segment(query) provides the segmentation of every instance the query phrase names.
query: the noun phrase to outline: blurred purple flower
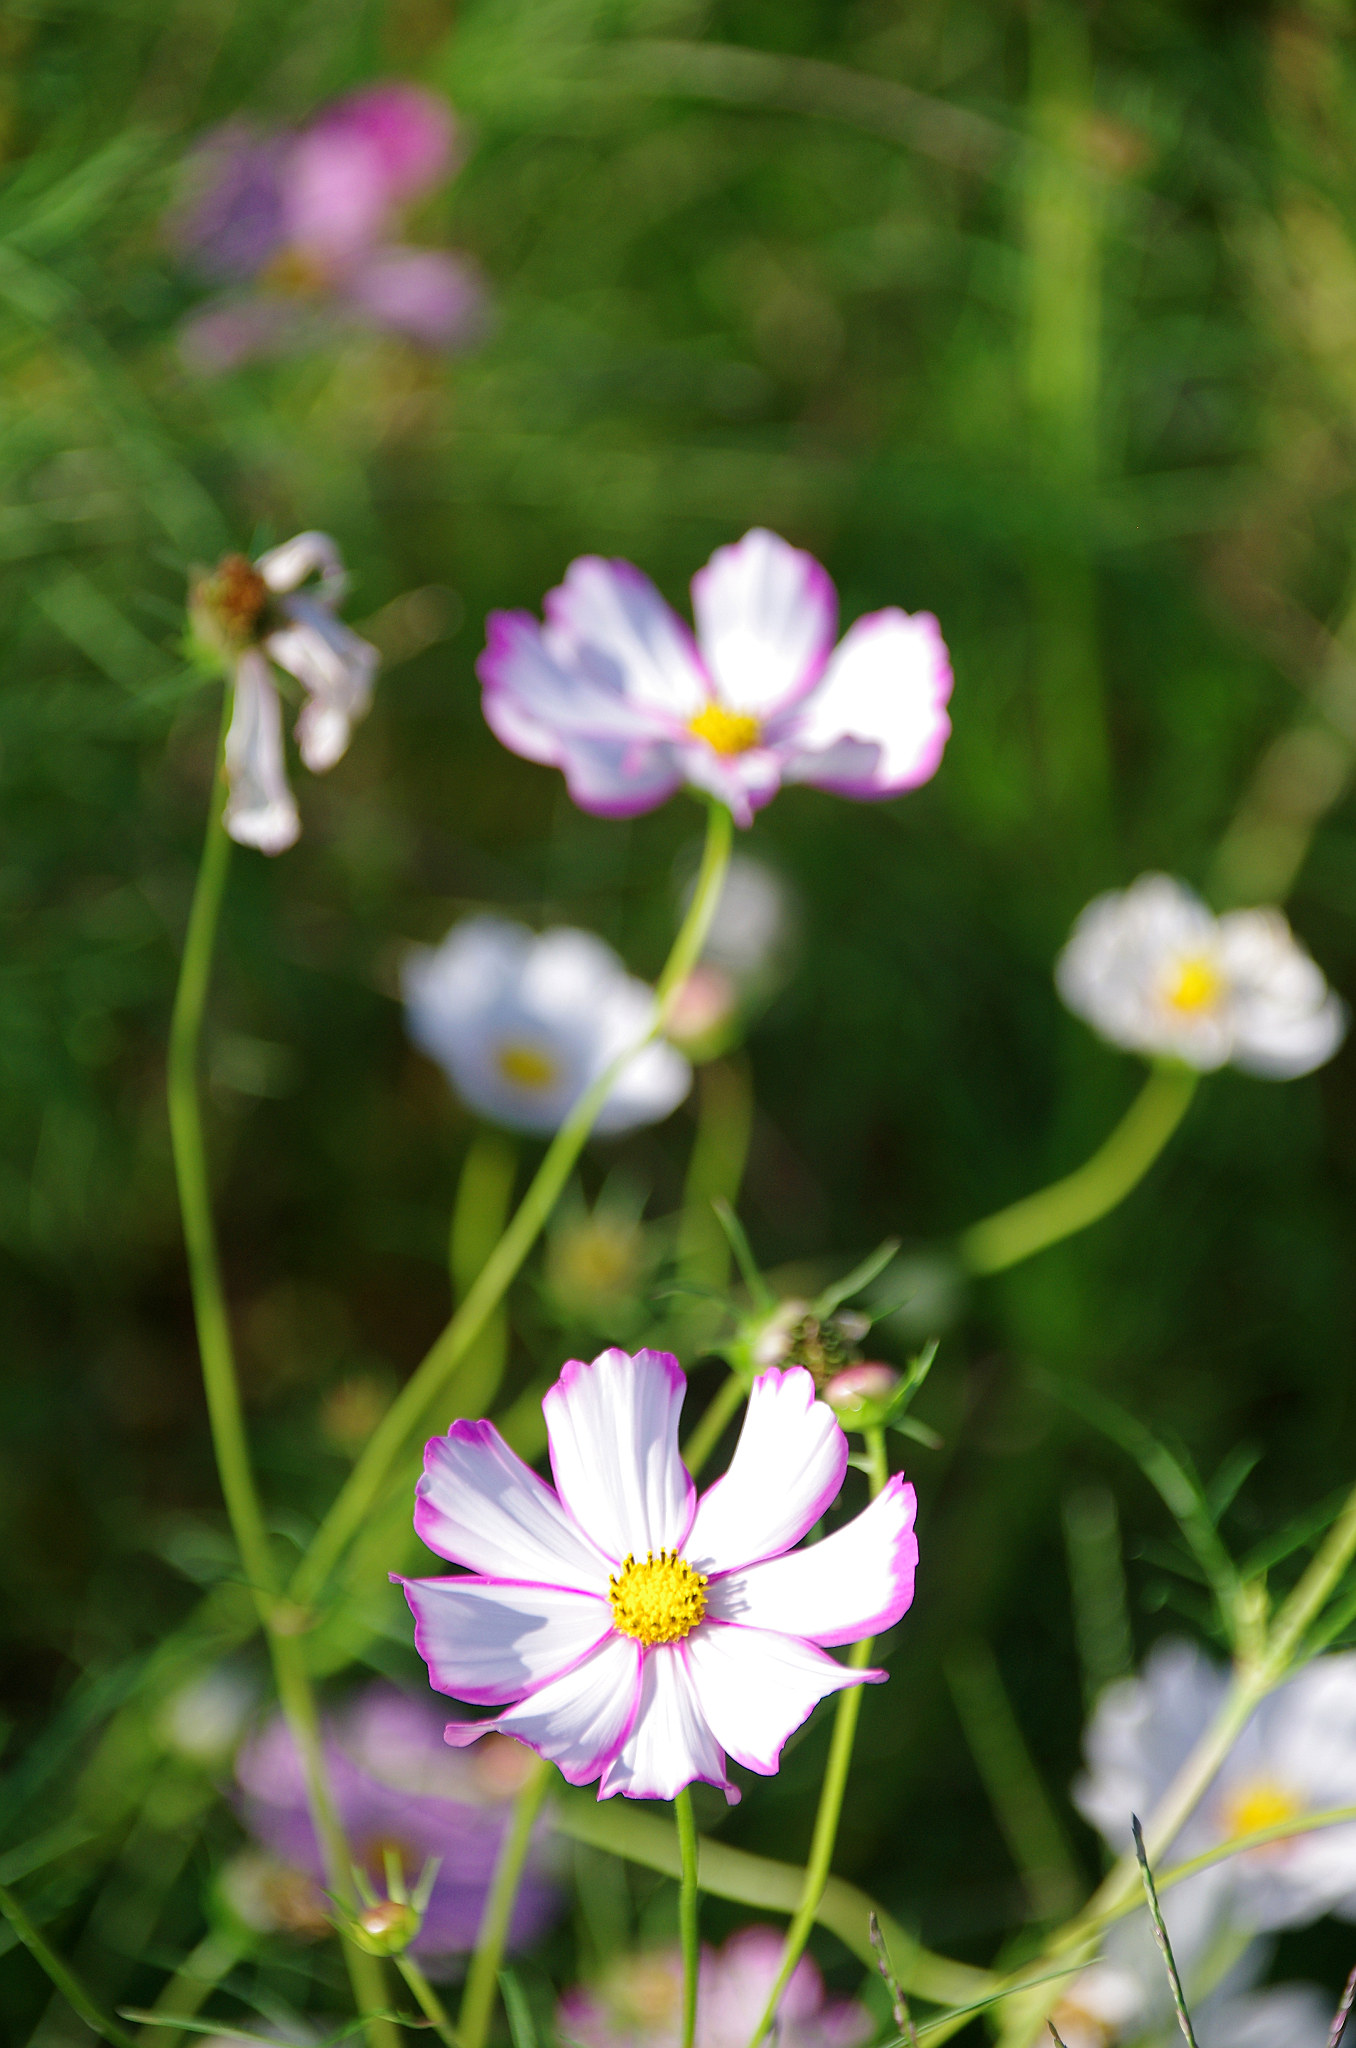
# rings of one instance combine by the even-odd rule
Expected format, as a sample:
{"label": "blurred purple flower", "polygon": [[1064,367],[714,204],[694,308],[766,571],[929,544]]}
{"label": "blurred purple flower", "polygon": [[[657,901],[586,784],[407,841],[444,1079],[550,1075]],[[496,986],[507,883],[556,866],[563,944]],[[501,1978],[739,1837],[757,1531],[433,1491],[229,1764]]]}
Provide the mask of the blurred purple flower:
{"label": "blurred purple flower", "polygon": [[[678,2048],[682,2030],[682,1960],[676,1948],[623,1958],[597,1986],[566,1991],[557,2006],[557,2028],[562,2040],[579,2048]],[[784,1937],[772,1927],[755,1925],[735,1933],[720,1950],[703,1949],[699,1976],[696,2048],[744,2048],[760,2019],[780,1970]],[[858,2002],[828,1998],[818,1968],[810,1957],[801,1958],[780,2001],[775,2037],[781,2048],[858,2048],[875,2030],[869,2013]]]}
{"label": "blurred purple flower", "polygon": [[445,101],[413,85],[388,81],[335,102],[299,131],[275,133],[234,121],[211,133],[187,159],[184,197],[168,222],[175,247],[208,279],[232,288],[188,319],[180,339],[189,367],[206,372],[224,371],[252,357],[307,346],[343,323],[399,333],[435,349],[473,342],[484,326],[484,293],[472,264],[445,251],[409,248],[397,239],[401,211],[454,173],[459,159],[454,121]]}
{"label": "blurred purple flower", "polygon": [[[413,1951],[430,1971],[473,1948],[484,1902],[515,1791],[532,1757],[510,1738],[493,1738],[472,1752],[453,1751],[444,1743],[445,1709],[420,1702],[385,1684],[376,1684],[327,1727],[326,1754],[332,1789],[351,1849],[380,1891],[385,1889],[383,1851],[395,1847],[411,1885],[430,1856],[443,1859]],[[275,1715],[241,1751],[236,1768],[246,1825],[255,1838],[286,1864],[323,1883],[323,1864],[307,1807],[302,1768],[284,1720]],[[530,1857],[512,1922],[512,1944],[525,1947],[550,1923],[557,1900],[539,1843]]]}

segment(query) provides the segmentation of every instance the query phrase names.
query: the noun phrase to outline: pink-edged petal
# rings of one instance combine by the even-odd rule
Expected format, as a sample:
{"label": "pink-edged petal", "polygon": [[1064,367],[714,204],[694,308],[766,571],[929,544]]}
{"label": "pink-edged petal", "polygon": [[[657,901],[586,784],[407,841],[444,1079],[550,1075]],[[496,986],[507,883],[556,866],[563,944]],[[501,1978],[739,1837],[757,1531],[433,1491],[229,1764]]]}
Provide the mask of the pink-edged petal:
{"label": "pink-edged petal", "polygon": [[704,1573],[720,1572],[781,1554],[802,1538],[837,1496],[847,1467],[847,1439],[828,1406],[816,1399],[812,1376],[801,1367],[766,1372],[753,1383],[741,1432],[728,1471],[702,1495],[684,1548],[688,1561]]}
{"label": "pink-edged petal", "polygon": [[270,590],[278,594],[294,592],[311,574],[319,575],[319,594],[331,604],[337,604],[347,591],[348,579],[337,543],[327,533],[309,529],[261,555],[253,564]]}
{"label": "pink-edged petal", "polygon": [[489,1731],[510,1735],[557,1765],[567,1781],[578,1786],[596,1780],[621,1749],[637,1715],[641,1690],[641,1645],[623,1635],[613,1634],[578,1665],[536,1690],[493,1720],[477,1723],[450,1723],[444,1733],[448,1743],[462,1748]]}
{"label": "pink-edged petal", "polygon": [[554,1474],[560,1497],[570,1514],[605,1556],[618,1564],[629,1552],[639,1556],[681,1546],[691,1523],[695,1489],[677,1451],[678,1421],[687,1382],[674,1356],[644,1349],[633,1356],[611,1347],[590,1364],[569,1360],[543,1402]]}
{"label": "pink-edged petal", "polygon": [[838,601],[830,577],[816,560],[765,529],[754,529],[735,545],[719,549],[692,580],[692,599],[700,651],[723,704],[762,718],[800,697],[818,678],[834,644]]}
{"label": "pink-edged petal", "polygon": [[815,690],[768,737],[787,750],[786,780],[803,781],[841,794],[866,798],[887,796],[924,783],[937,769],[951,727],[945,708],[952,689],[951,663],[936,620],[930,613],[912,615],[893,608],[859,619],[840,643]]}
{"label": "pink-edged petal", "polygon": [[756,747],[735,755],[723,755],[705,741],[690,736],[675,745],[673,751],[685,780],[725,805],[732,812],[736,824],[746,829],[752,824],[754,813],[771,801],[782,784],[782,757],[766,748]]}
{"label": "pink-edged petal", "polygon": [[592,813],[617,817],[635,815],[663,803],[680,785],[682,776],[674,757],[669,724],[642,705],[630,704],[614,685],[597,681],[549,647],[538,623],[526,613],[493,613],[487,623],[487,645],[476,666],[483,688],[482,709],[487,723],[501,743],[523,757],[562,770],[573,801]]}
{"label": "pink-edged petal", "polygon": [[736,1761],[765,1776],[777,1772],[783,1743],[804,1721],[821,1698],[861,1682],[880,1683],[889,1675],[882,1670],[853,1670],[839,1664],[814,1645],[796,1637],[767,1630],[705,1622],[686,1638],[683,1646],[699,1709],[714,1738]]}
{"label": "pink-edged petal", "polygon": [[808,1548],[711,1579],[706,1610],[711,1618],[803,1638],[824,1647],[856,1642],[894,1624],[912,1603],[917,1556],[915,1532],[916,1497],[913,1488],[897,1474],[875,1500],[847,1526]]}
{"label": "pink-edged petal", "polygon": [[709,700],[709,688],[689,629],[668,606],[650,580],[628,562],[589,556],[571,562],[562,585],[548,593],[544,604],[551,647],[632,702],[677,724],[693,718]]}
{"label": "pink-edged petal", "polygon": [[266,660],[255,650],[244,653],[236,665],[231,723],[225,740],[224,765],[228,793],[222,819],[230,838],[273,856],[291,846],[300,835],[300,820],[285,773],[280,702]]}
{"label": "pink-edged petal", "polygon": [[670,1799],[696,1779],[719,1786],[733,1800],[721,1748],[704,1719],[680,1644],[657,1645],[647,1652],[642,1669],[639,1704],[632,1728],[604,1774],[598,1793],[599,1800],[622,1794],[634,1798]]}
{"label": "pink-edged petal", "polygon": [[419,1537],[436,1553],[488,1577],[516,1579],[606,1596],[610,1567],[545,1483],[506,1445],[492,1422],[457,1420],[446,1436],[433,1439],[426,1447],[424,1473],[417,1485],[414,1524]]}
{"label": "pink-edged petal", "polygon": [[416,1646],[436,1689],[476,1704],[499,1705],[515,1700],[576,1664],[613,1631],[610,1607],[602,1597],[554,1587],[495,1580],[444,1577],[401,1581],[414,1617]]}

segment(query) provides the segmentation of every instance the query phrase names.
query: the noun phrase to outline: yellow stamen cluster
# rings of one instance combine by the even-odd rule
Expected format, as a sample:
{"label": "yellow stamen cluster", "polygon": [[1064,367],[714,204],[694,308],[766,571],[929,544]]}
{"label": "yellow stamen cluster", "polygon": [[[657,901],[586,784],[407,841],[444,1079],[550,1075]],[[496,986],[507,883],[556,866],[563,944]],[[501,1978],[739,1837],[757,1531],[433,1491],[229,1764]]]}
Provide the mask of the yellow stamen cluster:
{"label": "yellow stamen cluster", "polygon": [[673,1551],[661,1550],[657,1557],[651,1552],[640,1562],[630,1552],[610,1580],[609,1597],[616,1629],[647,1646],[683,1639],[705,1615],[707,1579]]}
{"label": "yellow stamen cluster", "polygon": [[705,741],[719,754],[728,756],[740,754],[756,745],[760,738],[760,722],[751,715],[730,711],[715,703],[710,703],[689,722],[688,729],[694,736]]}
{"label": "yellow stamen cluster", "polygon": [[1228,1839],[1235,1839],[1292,1819],[1304,1810],[1304,1802],[1288,1789],[1271,1779],[1255,1779],[1243,1782],[1229,1791],[1222,1802],[1222,1820]]}
{"label": "yellow stamen cluster", "polygon": [[497,1049],[496,1060],[499,1070],[504,1079],[517,1086],[533,1089],[542,1089],[554,1085],[559,1075],[559,1065],[547,1054],[532,1045],[520,1043],[509,1043]]}
{"label": "yellow stamen cluster", "polygon": [[1211,1007],[1216,1003],[1222,991],[1223,983],[1218,971],[1208,959],[1198,957],[1185,960],[1180,965],[1168,993],[1168,1000],[1172,1007],[1184,1013],[1193,1014]]}

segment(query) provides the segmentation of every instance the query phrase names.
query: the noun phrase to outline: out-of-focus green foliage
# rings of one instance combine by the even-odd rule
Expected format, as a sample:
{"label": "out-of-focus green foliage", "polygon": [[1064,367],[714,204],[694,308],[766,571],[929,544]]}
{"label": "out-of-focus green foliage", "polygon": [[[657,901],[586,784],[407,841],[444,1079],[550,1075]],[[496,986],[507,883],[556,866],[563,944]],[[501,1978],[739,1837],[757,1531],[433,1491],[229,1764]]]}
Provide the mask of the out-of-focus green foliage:
{"label": "out-of-focus green foliage", "polygon": [[[285,1543],[305,1534],[387,1396],[446,1318],[448,1215],[471,1123],[404,1039],[395,994],[401,949],[482,906],[597,928],[643,974],[661,962],[699,823],[685,799],[627,825],[577,814],[554,775],[503,753],[481,722],[473,666],[488,608],[537,604],[574,554],[598,550],[638,560],[676,602],[710,548],[761,522],[823,557],[850,616],[887,603],[937,612],[956,661],[955,738],[931,787],[878,809],[793,790],[760,818],[751,842],[799,894],[801,959],[748,1046],[757,1103],[740,1211],[761,1264],[807,1294],[889,1233],[923,1249],[1081,1160],[1128,1102],[1137,1076],[1057,1007],[1049,964],[1085,898],[1162,865],[1224,902],[1281,898],[1336,985],[1356,992],[1356,826],[1346,799],[1356,728],[1356,43],[1345,6],[1111,0],[501,0],[314,6],[301,0],[24,0],[0,21],[6,72],[0,210],[0,916],[1,1591],[14,1775],[0,1816],[12,1843],[77,1809],[113,1826],[118,1862],[68,1846],[45,1881],[66,1949],[108,1997],[142,1997],[197,1934],[205,1870],[234,1830],[203,1776],[164,1760],[144,1719],[90,1748],[145,1659],[212,1585],[204,1633],[243,1628],[202,1410],[162,1103],[165,1028],[206,800],[218,700],[182,653],[184,582],[193,563],[315,526],[335,533],[355,574],[349,615],[386,655],[375,711],[332,776],[300,779],[304,840],[279,860],[235,856],[206,1060],[220,1226],[263,1483]],[[918,1412],[945,1447],[907,1447],[923,1503],[921,1595],[892,1652],[896,1682],[869,1698],[838,1864],[937,1944],[982,1953],[1024,1910],[940,1673],[985,1636],[1050,1785],[1072,1775],[1082,1698],[1062,1527],[1106,1532],[1089,1479],[1117,1488],[1140,1646],[1194,1596],[1140,1551],[1164,1534],[1155,1496],[1032,1371],[1109,1394],[1214,1469],[1242,1443],[1267,1453],[1228,1513],[1244,1549],[1349,1478],[1355,1353],[1350,1280],[1356,1106],[1350,1056],[1299,1084],[1213,1079],[1152,1179],[1108,1223],[957,1302]],[[298,119],[328,94],[391,73],[445,89],[468,128],[470,161],[419,229],[477,256],[496,308],[485,345],[448,363],[375,339],[203,381],[183,368],[174,332],[198,294],[160,226],[183,149],[222,118]],[[636,1335],[635,1298],[664,1267],[695,1124],[689,1108],[658,1129],[591,1149],[583,1187],[515,1297],[510,1395],[559,1361],[562,1344]],[[814,1731],[726,1829],[732,1841],[799,1860],[824,1738]],[[28,2041],[47,1995],[22,1953],[0,1959],[0,2033]],[[603,1184],[632,1279],[582,1257],[580,1233]],[[407,1628],[394,1598],[364,1657],[415,1682]],[[885,1326],[898,1360],[929,1333]]]}

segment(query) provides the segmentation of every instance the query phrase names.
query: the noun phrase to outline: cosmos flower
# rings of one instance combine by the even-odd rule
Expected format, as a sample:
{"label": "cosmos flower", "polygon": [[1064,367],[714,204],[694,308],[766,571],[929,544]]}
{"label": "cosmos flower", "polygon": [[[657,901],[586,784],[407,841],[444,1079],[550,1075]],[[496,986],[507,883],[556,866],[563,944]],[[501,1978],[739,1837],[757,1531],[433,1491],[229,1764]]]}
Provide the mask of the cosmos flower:
{"label": "cosmos flower", "polygon": [[882,798],[918,786],[936,771],[949,730],[950,665],[935,617],[889,609],[860,618],[836,648],[837,602],[832,583],[815,559],[757,528],[735,545],[719,549],[692,581],[695,636],[639,571],[626,562],[584,556],[570,565],[563,584],[545,598],[545,626],[527,613],[492,613],[479,666],[486,722],[511,751],[563,770],[572,799],[587,811],[620,818],[653,809],[685,783],[725,803],[742,826],[787,782],[802,782],[854,798]]}
{"label": "cosmos flower", "polygon": [[730,1468],[699,1500],[676,1447],[685,1378],[671,1354],[609,1350],[589,1364],[571,1360],[543,1401],[556,1493],[510,1452],[491,1423],[459,1421],[428,1445],[415,1513],[415,1529],[431,1549],[475,1575],[406,1581],[419,1650],[439,1691],[504,1710],[487,1722],[449,1724],[447,1741],[464,1745],[490,1729],[512,1734],[555,1763],[573,1785],[600,1780],[599,1797],[671,1798],[696,1779],[716,1784],[733,1801],[725,1755],[764,1776],[776,1772],[785,1740],[825,1695],[887,1674],[846,1668],[824,1652],[889,1628],[911,1604],[916,1559],[914,1490],[897,1476],[855,1520],[807,1549],[791,1552],[837,1497],[847,1465],[847,1441],[804,1370],[769,1371],[755,1382]]}
{"label": "cosmos flower", "polygon": [[[682,2034],[683,1965],[677,1948],[624,1957],[595,1985],[566,1992],[557,2005],[557,2031],[563,2041],[581,2048],[679,2048]],[[745,2048],[762,2016],[780,1970],[784,1937],[772,1927],[755,1925],[733,1934],[719,1950],[702,1949],[698,1988],[696,2048]],[[876,2030],[869,2012],[858,2002],[828,1998],[817,1964],[807,1955],[797,1964],[778,2007],[777,2048],[859,2048]]]}
{"label": "cosmos flower", "polygon": [[471,264],[444,251],[406,247],[396,237],[402,210],[446,181],[457,165],[456,132],[449,108],[440,97],[403,82],[384,82],[333,103],[297,132],[263,132],[237,121],[215,131],[192,153],[185,168],[185,196],[169,222],[172,240],[201,273],[227,290],[190,319],[181,336],[181,350],[191,369],[221,372],[255,356],[292,350],[323,338],[338,325],[396,332],[434,349],[474,339],[483,325],[483,293]]}
{"label": "cosmos flower", "polygon": [[[418,949],[406,961],[403,978],[407,1026],[413,1041],[441,1065],[466,1104],[485,1118],[512,1129],[542,1134],[554,1132],[581,1096],[619,1054],[642,1037],[654,1014],[654,991],[627,974],[623,964],[602,939],[566,926],[538,935],[513,922],[485,915],[461,923],[436,950]],[[601,1134],[620,1132],[665,1118],[689,1092],[692,1072],[684,1056],[660,1039],[641,1048],[618,1078],[594,1127]]]}
{"label": "cosmos flower", "polygon": [[1140,1053],[1170,1057],[1207,1072],[1229,1063],[1256,1075],[1279,1079],[1305,1074],[1331,1058],[1347,1032],[1346,1010],[1276,908],[1234,911],[1217,918],[1184,885],[1165,875],[1148,873],[1126,890],[1097,897],[1082,912],[1056,966],[1056,985],[1066,1005],[1114,1044]]}
{"label": "cosmos flower", "polygon": [[[1330,1808],[1356,1805],[1356,1653],[1318,1657],[1260,1704],[1191,1819],[1161,1860],[1171,1864],[1268,1825]],[[1075,1803],[1119,1854],[1130,1846],[1130,1814],[1148,1815],[1219,1708],[1228,1686],[1228,1674],[1196,1648],[1178,1639],[1158,1643],[1138,1677],[1115,1683],[1102,1694],[1085,1734],[1086,1773],[1074,1788]],[[1184,1882],[1175,1892],[1214,1903],[1239,1928],[1258,1931],[1305,1924],[1328,1912],[1356,1920],[1356,1829],[1355,1825],[1328,1828],[1244,1852]]]}
{"label": "cosmos flower", "polygon": [[[469,1951],[475,1944],[481,1913],[511,1805],[528,1760],[519,1745],[502,1741],[469,1757],[450,1751],[442,1738],[442,1716],[392,1687],[378,1683],[327,1729],[326,1752],[330,1781],[349,1846],[377,1889],[385,1891],[384,1851],[398,1850],[407,1882],[412,1887],[429,1857],[443,1858],[412,1952],[428,1967]],[[310,1818],[301,1764],[285,1722],[277,1715],[243,1749],[236,1766],[246,1826],[277,1862],[262,1864],[251,1889],[238,1877],[236,1909],[247,1919],[275,1909],[279,1924],[312,1932],[324,1916],[324,1895],[314,1896],[308,1930],[298,1879],[322,1886],[324,1867]],[[551,1921],[556,1896],[538,1847],[518,1897],[513,1926],[514,1943],[526,1945]]]}
{"label": "cosmos flower", "polygon": [[250,562],[242,555],[227,555],[210,574],[196,579],[189,601],[195,631],[207,650],[227,667],[233,683],[233,711],[224,749],[228,792],[223,821],[231,838],[271,855],[283,851],[298,839],[301,824],[285,771],[281,707],[270,661],[300,683],[304,699],[294,732],[303,763],[314,773],[327,772],[346,752],[352,728],[369,707],[379,654],[335,615],[348,581],[335,542],[323,533],[307,531]]}

